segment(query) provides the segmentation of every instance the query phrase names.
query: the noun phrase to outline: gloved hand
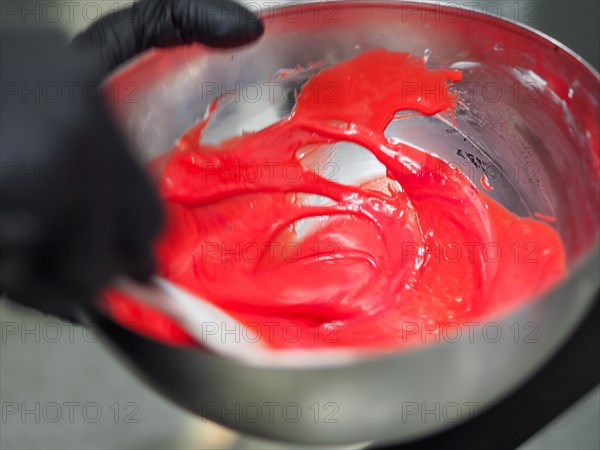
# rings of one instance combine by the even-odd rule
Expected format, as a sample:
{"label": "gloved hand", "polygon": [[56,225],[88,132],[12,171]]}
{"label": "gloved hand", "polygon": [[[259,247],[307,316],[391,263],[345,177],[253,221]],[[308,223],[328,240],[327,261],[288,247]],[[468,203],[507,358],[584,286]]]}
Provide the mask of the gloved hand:
{"label": "gloved hand", "polygon": [[128,9],[102,18],[68,45],[59,33],[40,29],[3,27],[0,33],[2,94],[0,117],[0,152],[1,174],[0,205],[0,287],[12,300],[72,320],[76,319],[77,305],[88,303],[115,275],[124,274],[141,281],[150,276],[154,268],[151,245],[160,228],[161,218],[160,208],[152,186],[113,125],[105,105],[94,90],[109,71],[148,48],[200,42],[216,47],[228,47],[245,44],[259,37],[263,30],[261,22],[248,11],[229,0],[143,0]]}

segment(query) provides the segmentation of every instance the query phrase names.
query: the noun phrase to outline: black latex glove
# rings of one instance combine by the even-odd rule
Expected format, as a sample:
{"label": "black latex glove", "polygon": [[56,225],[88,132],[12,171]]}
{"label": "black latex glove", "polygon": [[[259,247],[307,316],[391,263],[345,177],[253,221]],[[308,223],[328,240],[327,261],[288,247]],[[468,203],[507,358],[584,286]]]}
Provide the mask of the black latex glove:
{"label": "black latex glove", "polygon": [[0,118],[0,151],[1,173],[0,206],[0,289],[12,299],[34,308],[72,320],[76,318],[77,306],[89,302],[114,276],[122,274],[142,281],[150,276],[154,268],[151,245],[159,230],[161,221],[160,208],[152,186],[113,125],[103,101],[96,98],[94,88],[115,67],[150,47],[175,45],[197,41],[216,47],[229,47],[250,42],[262,35],[262,23],[246,10],[230,1],[144,0],[127,9],[102,18],[68,45],[60,33],[40,29],[3,27],[0,33],[2,94]]}

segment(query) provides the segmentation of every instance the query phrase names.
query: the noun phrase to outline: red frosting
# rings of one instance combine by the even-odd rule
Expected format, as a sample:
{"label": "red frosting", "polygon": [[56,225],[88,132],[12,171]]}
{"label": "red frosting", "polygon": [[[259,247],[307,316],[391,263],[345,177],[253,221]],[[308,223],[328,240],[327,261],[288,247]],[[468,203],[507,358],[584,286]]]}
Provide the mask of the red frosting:
{"label": "red frosting", "polygon": [[[509,310],[543,292],[565,274],[565,255],[559,235],[550,225],[531,218],[520,218],[478,190],[466,176],[437,157],[385,137],[383,133],[397,112],[410,110],[425,115],[452,113],[456,98],[447,91],[448,83],[462,80],[460,71],[427,69],[423,60],[408,54],[375,49],[320,72],[304,86],[291,115],[261,131],[232,138],[213,146],[199,143],[210,116],[187,132],[172,150],[150,164],[159,179],[168,222],[155,248],[160,275],[208,300],[261,333],[266,344],[275,347],[325,347],[396,348],[421,340],[421,334],[407,340],[406,330],[488,318]],[[362,145],[387,167],[387,176],[356,186],[346,185],[321,177],[302,161],[314,151],[341,141]],[[115,291],[106,293],[108,307],[117,321],[133,325],[141,333],[172,344],[193,344],[193,340],[170,319]],[[296,234],[298,220],[318,217],[301,238]],[[318,206],[305,201],[313,194],[331,199],[330,203]],[[334,85],[331,95],[314,95]]]}

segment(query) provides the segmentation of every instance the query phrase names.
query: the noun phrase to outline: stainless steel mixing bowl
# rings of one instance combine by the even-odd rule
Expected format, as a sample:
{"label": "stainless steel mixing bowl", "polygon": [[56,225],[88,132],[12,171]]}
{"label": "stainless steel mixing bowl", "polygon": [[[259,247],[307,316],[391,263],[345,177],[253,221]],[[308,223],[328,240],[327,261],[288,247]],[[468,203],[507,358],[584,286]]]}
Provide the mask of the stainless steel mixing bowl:
{"label": "stainless steel mixing bowl", "polygon": [[[240,92],[206,138],[214,139],[263,126],[290,112],[290,81],[272,82],[277,70],[318,61],[328,64],[350,58],[366,49],[383,48],[427,56],[429,66],[463,68],[465,79],[454,87],[460,97],[455,128],[435,118],[409,119],[391,124],[388,133],[429,150],[459,165],[477,183],[485,172],[495,189],[488,194],[522,216],[540,213],[554,216],[567,250],[570,276],[549,293],[506,316],[472,326],[474,332],[442,337],[440,343],[373,357],[351,363],[301,369],[253,367],[195,350],[170,347],[132,333],[96,310],[87,319],[101,327],[119,354],[152,385],[180,406],[239,431],[287,442],[334,444],[368,441],[400,441],[431,433],[462,421],[513,390],[550,357],[587,311],[599,284],[599,237],[598,74],[582,59],[551,38],[514,23],[455,7],[391,1],[343,1],[330,4],[309,3],[266,11],[266,35],[256,44],[233,51],[211,51],[198,46],[151,52],[114,76],[110,82],[125,130],[144,160],[166,151],[189,126],[203,116],[210,102],[226,91]],[[371,170],[367,163],[351,166],[352,173]]]}

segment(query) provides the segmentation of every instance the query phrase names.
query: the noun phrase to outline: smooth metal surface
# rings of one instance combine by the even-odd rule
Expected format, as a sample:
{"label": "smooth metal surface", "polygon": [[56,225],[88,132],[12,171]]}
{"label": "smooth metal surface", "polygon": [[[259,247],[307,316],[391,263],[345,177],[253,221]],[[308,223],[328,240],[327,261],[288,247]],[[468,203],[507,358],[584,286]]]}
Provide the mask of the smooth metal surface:
{"label": "smooth metal surface", "polygon": [[[335,367],[300,369],[264,368],[252,367],[197,351],[168,347],[133,334],[96,312],[87,317],[102,328],[120,354],[163,394],[188,409],[237,430],[282,441],[330,444],[369,441],[399,441],[424,435],[457,423],[441,413],[436,421],[407,415],[407,405],[418,404],[430,409],[438,405],[490,404],[514,388],[546,360],[580,320],[598,287],[600,271],[598,173],[598,74],[562,46],[538,33],[507,21],[449,7],[447,18],[437,22],[430,6],[399,2],[336,2],[333,10],[313,3],[300,6],[301,15],[294,22],[282,11],[269,15],[265,37],[257,44],[236,52],[210,52],[200,47],[155,52],[120,73],[111,82],[120,89],[134,82],[139,102],[119,104],[125,127],[144,159],[165,152],[185,129],[204,115],[208,103],[225,91],[256,84],[268,95],[268,83],[278,69],[320,61],[335,63],[368,49],[382,47],[427,56],[430,67],[462,67],[466,76],[456,89],[462,101],[456,112],[457,129],[428,118],[394,123],[387,133],[428,149],[463,168],[476,183],[485,167],[495,188],[491,195],[522,216],[538,212],[556,216],[556,226],[565,243],[572,272],[567,281],[545,296],[510,315],[492,322],[502,333],[497,342],[482,332],[485,323],[460,339]],[[255,129],[287,112],[285,95],[271,102],[234,102],[231,116],[241,129]],[[257,420],[242,420],[227,412],[241,405],[274,403],[300,405],[301,417],[263,413]],[[315,420],[311,405],[335,404],[335,421]],[[514,337],[513,328],[531,323],[537,327],[537,343]]]}

